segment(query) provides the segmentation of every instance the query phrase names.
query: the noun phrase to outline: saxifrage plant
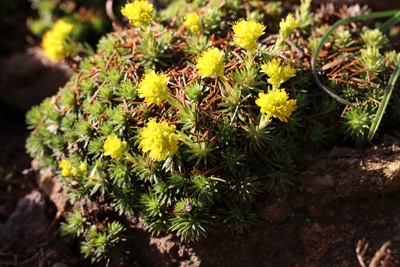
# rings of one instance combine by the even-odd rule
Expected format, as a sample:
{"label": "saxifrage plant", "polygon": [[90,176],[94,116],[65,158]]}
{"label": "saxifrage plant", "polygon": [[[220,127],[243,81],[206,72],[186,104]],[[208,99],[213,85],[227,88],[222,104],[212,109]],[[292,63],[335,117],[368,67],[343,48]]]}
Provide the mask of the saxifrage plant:
{"label": "saxifrage plant", "polygon": [[[70,201],[73,206],[62,226],[62,234],[67,240],[80,242],[82,254],[94,262],[119,260],[125,247],[122,242],[130,238],[125,233],[127,219],[133,216],[140,216],[148,230],[155,235],[172,231],[183,241],[195,241],[206,237],[214,227],[241,234],[256,224],[258,216],[255,207],[258,199],[268,194],[285,194],[296,181],[296,157],[300,151],[317,152],[329,145],[340,144],[344,136],[354,140],[356,145],[363,145],[366,139],[365,128],[369,129],[376,104],[370,100],[383,94],[379,87],[356,88],[331,78],[331,84],[349,99],[360,104],[358,110],[351,108],[341,109],[332,98],[321,92],[312,77],[311,61],[304,54],[320,41],[322,34],[319,28],[328,27],[312,17],[309,0],[304,0],[294,14],[283,15],[279,3],[269,3],[266,9],[260,9],[256,2],[228,1],[222,6],[219,1],[184,3],[180,0],[172,2],[166,10],[157,11],[145,0],[136,0],[127,4],[120,10],[129,22],[124,29],[117,30],[100,39],[95,55],[85,58],[71,81],[54,96],[43,101],[41,105],[31,108],[26,117],[28,126],[32,131],[27,141],[27,151],[45,168],[49,168],[57,174],[68,191]],[[387,59],[382,59],[385,63],[382,68],[372,68],[364,78],[370,77],[370,82],[383,81],[371,76],[388,72],[392,63]],[[350,47],[358,44],[350,37],[337,32],[343,37],[338,46]],[[377,55],[367,51],[360,62],[360,67]]]}

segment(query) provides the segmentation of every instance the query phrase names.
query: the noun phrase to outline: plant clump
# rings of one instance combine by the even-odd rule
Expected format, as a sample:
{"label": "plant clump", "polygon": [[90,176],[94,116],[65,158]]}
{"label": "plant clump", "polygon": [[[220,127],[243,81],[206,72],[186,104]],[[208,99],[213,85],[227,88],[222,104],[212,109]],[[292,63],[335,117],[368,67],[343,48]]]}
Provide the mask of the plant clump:
{"label": "plant clump", "polygon": [[[316,151],[340,139],[335,131],[339,122],[347,119],[340,134],[351,135],[357,141],[371,122],[371,116],[358,116],[357,112],[372,112],[368,105],[361,109],[348,108],[352,112],[343,116],[336,102],[331,98],[317,93],[317,86],[312,82],[310,65],[303,55],[304,43],[316,37],[311,31],[310,10],[310,1],[302,1],[299,11],[285,15],[279,4],[268,4],[265,10],[244,1],[228,1],[222,6],[219,1],[212,1],[205,6],[199,1],[188,3],[178,0],[170,4],[167,9],[159,11],[145,0],[136,0],[126,4],[121,11],[129,21],[125,28],[109,33],[100,40],[95,54],[83,59],[76,74],[55,96],[47,99],[27,113],[26,120],[31,133],[26,144],[27,150],[42,166],[56,172],[67,189],[72,207],[62,228],[62,234],[67,240],[80,242],[82,253],[93,262],[121,260],[121,251],[128,248],[122,245],[129,237],[125,233],[127,219],[140,215],[148,231],[155,235],[171,231],[183,241],[196,241],[206,237],[214,227],[240,234],[250,229],[257,223],[258,215],[256,209],[257,199],[266,195],[283,195],[296,183],[296,168],[295,161],[299,151]],[[342,90],[354,99],[364,93],[346,88]],[[373,67],[366,75],[374,82],[377,73]],[[382,43],[374,32],[369,38],[371,43]],[[367,91],[379,96],[381,91],[367,87]]]}

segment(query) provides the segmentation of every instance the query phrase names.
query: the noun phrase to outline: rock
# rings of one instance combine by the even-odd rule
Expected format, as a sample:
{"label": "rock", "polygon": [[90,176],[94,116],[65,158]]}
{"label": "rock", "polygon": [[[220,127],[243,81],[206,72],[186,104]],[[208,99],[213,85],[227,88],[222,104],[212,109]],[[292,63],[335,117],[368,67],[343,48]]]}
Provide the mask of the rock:
{"label": "rock", "polygon": [[[324,226],[318,223],[314,223],[311,225],[303,227],[300,231],[300,236],[304,245],[307,255],[312,259],[319,259],[323,258],[328,249],[327,243],[330,243],[326,240],[329,240],[334,232],[334,228],[331,226]],[[310,266],[312,265],[307,265]]]}
{"label": "rock", "polygon": [[38,186],[43,193],[53,202],[59,212],[64,212],[67,205],[69,201],[67,189],[63,186],[61,182],[56,175],[55,175],[50,171],[46,169],[41,169],[38,163],[34,159],[31,163],[32,169],[36,171],[37,175],[36,179]]}
{"label": "rock", "polygon": [[15,210],[10,216],[6,222],[0,225],[0,243],[2,246],[7,244],[11,250],[20,250],[27,247],[33,247],[35,243],[42,241],[43,242],[44,235],[49,224],[49,220],[46,216],[45,200],[42,194],[38,191],[32,191],[31,193],[20,199]]}
{"label": "rock", "polygon": [[329,217],[326,211],[338,201],[371,200],[388,194],[397,193],[400,189],[400,154],[397,146],[391,146],[388,153],[384,147],[372,147],[366,151],[363,155],[355,157],[348,157],[325,159],[319,159],[309,166],[306,171],[299,175],[300,189],[299,195],[296,199],[301,200],[301,206],[305,206],[309,214],[313,217]]}
{"label": "rock", "polygon": [[263,220],[268,222],[281,222],[289,218],[292,213],[293,210],[289,203],[289,201],[285,198],[278,198],[272,203],[268,204],[261,208],[259,206],[258,211],[258,212]]}
{"label": "rock", "polygon": [[41,50],[35,49],[26,51],[28,52],[14,54],[8,57],[1,59],[0,66],[1,70],[0,77],[0,97],[5,103],[23,110],[27,110],[33,106],[41,103],[44,98],[54,95],[60,87],[64,86],[74,72],[67,65],[50,61],[46,59]]}
{"label": "rock", "polygon": [[[302,191],[309,195],[318,195],[331,188],[335,185],[335,183],[334,179],[331,174],[326,174],[318,176],[317,176],[312,180],[312,184],[310,184],[306,182],[303,183],[300,189]],[[310,182],[309,179],[308,182]]]}

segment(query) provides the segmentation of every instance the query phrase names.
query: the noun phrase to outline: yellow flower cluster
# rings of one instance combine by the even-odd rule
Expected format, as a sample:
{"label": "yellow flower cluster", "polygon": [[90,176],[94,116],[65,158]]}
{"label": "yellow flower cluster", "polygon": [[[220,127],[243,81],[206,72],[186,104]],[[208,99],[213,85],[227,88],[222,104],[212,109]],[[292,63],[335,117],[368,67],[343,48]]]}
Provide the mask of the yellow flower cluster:
{"label": "yellow flower cluster", "polygon": [[183,22],[183,26],[191,32],[193,33],[197,33],[199,30],[199,17],[197,13],[195,12],[190,14],[189,14],[185,16],[185,21]]}
{"label": "yellow flower cluster", "polygon": [[59,162],[59,167],[61,168],[61,172],[62,176],[67,177],[65,176],[69,176],[71,175],[72,167],[71,162],[65,159]]}
{"label": "yellow flower cluster", "polygon": [[233,40],[236,45],[244,49],[249,50],[253,50],[257,48],[256,40],[264,33],[265,26],[253,20],[247,20],[241,19],[236,22],[234,22],[232,27],[234,34]]}
{"label": "yellow flower cluster", "polygon": [[86,174],[87,167],[85,163],[81,163],[78,167],[79,168],[73,167],[71,173],[73,176],[77,176],[79,173],[84,174]]}
{"label": "yellow flower cluster", "polygon": [[259,98],[254,102],[261,108],[260,112],[277,118],[283,122],[288,122],[287,118],[291,115],[296,108],[296,100],[290,99],[289,101],[289,97],[284,89],[280,89],[276,90],[271,90],[266,94],[262,92],[259,93]]}
{"label": "yellow flower cluster", "polygon": [[261,71],[267,74],[270,77],[266,80],[274,87],[272,88],[279,88],[282,83],[286,81],[290,78],[295,76],[297,71],[288,64],[281,64],[281,60],[279,59],[273,59],[264,64],[261,67]]}
{"label": "yellow flower cluster", "polygon": [[173,155],[178,149],[178,136],[175,132],[175,125],[168,125],[168,123],[164,121],[159,123],[157,123],[155,119],[151,119],[147,124],[142,130],[140,135],[141,141],[139,145],[142,149],[143,152],[149,152],[149,156],[153,159],[157,161],[164,160],[168,157]]}
{"label": "yellow flower cluster", "polygon": [[288,14],[286,18],[281,20],[280,24],[280,32],[279,32],[281,36],[279,36],[283,39],[286,39],[295,29],[299,27],[299,22],[294,18],[292,14]]}
{"label": "yellow flower cluster", "polygon": [[197,59],[197,64],[196,66],[201,77],[209,77],[214,76],[214,75],[219,77],[223,75],[225,66],[224,59],[224,52],[215,47],[211,47],[206,50],[202,52],[201,56]]}
{"label": "yellow flower cluster", "polygon": [[80,173],[82,174],[86,174],[86,171],[87,167],[85,163],[81,163],[78,167],[78,168],[72,166],[69,160],[64,159],[64,160],[58,162],[60,169],[61,167],[61,172],[62,176],[66,177],[67,176],[76,176]]}
{"label": "yellow flower cluster", "polygon": [[50,59],[55,61],[59,61],[67,54],[66,48],[65,41],[67,37],[71,32],[73,28],[72,24],[68,23],[61,19],[59,19],[54,23],[53,28],[45,32],[43,36],[41,45],[46,56]]}
{"label": "yellow flower cluster", "polygon": [[154,104],[158,105],[170,94],[167,87],[168,77],[164,74],[158,74],[153,70],[148,70],[144,75],[138,87],[138,94],[140,98],[145,98],[144,101],[149,104]]}
{"label": "yellow flower cluster", "polygon": [[121,8],[121,12],[124,16],[128,18],[130,23],[137,27],[149,25],[152,19],[151,14],[153,10],[153,5],[151,4],[146,0],[136,0],[132,3],[126,3],[124,7]]}
{"label": "yellow flower cluster", "polygon": [[114,134],[108,136],[103,145],[104,153],[105,156],[111,156],[111,158],[120,158],[125,153],[127,145],[127,141],[122,141]]}

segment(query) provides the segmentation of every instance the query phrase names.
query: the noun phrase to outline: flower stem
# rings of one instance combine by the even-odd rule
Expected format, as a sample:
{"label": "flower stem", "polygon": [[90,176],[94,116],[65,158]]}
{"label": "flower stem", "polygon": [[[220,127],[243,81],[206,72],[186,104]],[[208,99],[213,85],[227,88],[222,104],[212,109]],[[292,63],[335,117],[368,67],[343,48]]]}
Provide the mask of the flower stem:
{"label": "flower stem", "polygon": [[175,108],[180,111],[183,111],[185,107],[184,106],[184,105],[170,95],[169,94],[166,98],[166,100],[169,104]]}
{"label": "flower stem", "polygon": [[262,112],[260,119],[259,125],[258,125],[257,129],[260,130],[264,129],[270,122],[271,116],[269,113],[268,115],[263,113]]}
{"label": "flower stem", "polygon": [[218,76],[218,77],[224,86],[225,90],[226,88],[227,90],[226,92],[229,94],[227,95],[231,95],[233,93],[233,89],[232,87],[227,80],[224,75],[220,75],[222,76]]}
{"label": "flower stem", "polygon": [[251,50],[247,50],[247,56],[246,65],[247,73],[248,73],[252,65],[254,60],[253,51]]}
{"label": "flower stem", "polygon": [[125,158],[128,162],[135,163],[136,163],[136,161],[134,157],[128,152],[127,151],[123,154]]}

